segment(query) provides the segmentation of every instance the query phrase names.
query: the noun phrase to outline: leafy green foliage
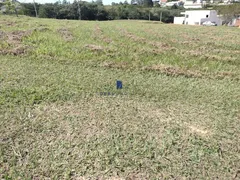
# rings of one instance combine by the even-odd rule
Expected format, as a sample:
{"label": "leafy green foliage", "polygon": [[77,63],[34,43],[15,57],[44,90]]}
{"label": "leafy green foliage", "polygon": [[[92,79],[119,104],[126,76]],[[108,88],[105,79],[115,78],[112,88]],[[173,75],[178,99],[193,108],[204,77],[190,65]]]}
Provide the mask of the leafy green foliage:
{"label": "leafy green foliage", "polygon": [[[173,16],[179,16],[182,10],[175,8],[158,8],[160,7],[148,8],[152,6],[152,1],[145,0],[147,1],[138,2],[140,5],[134,5],[126,3],[121,3],[119,4],[115,3],[111,6],[103,6],[101,1],[91,2],[93,3],[85,2],[79,2],[80,9],[81,19],[84,20],[103,20],[126,19],[141,19],[145,20],[149,19],[149,11],[150,13],[150,19],[159,21],[160,12],[162,15],[162,21],[168,23],[173,21]],[[72,4],[64,3],[59,3],[51,4],[49,3],[41,5],[37,4],[37,11],[39,11],[39,17],[44,18],[68,19],[79,19],[78,10],[78,2],[74,1]],[[34,8],[32,4],[23,4],[24,8],[24,15],[35,16]]]}
{"label": "leafy green foliage", "polygon": [[[23,14],[28,16],[35,17],[36,17],[35,8],[34,10],[34,5],[31,3],[22,3],[21,5],[23,9]],[[39,12],[40,7],[41,5],[37,3],[35,3],[37,12]],[[43,11],[42,9],[41,11]]]}
{"label": "leafy green foliage", "polygon": [[219,14],[222,14],[225,19],[226,22],[228,22],[232,20],[232,18],[234,18],[240,16],[240,3],[233,3],[235,4],[220,6],[215,6],[214,9],[218,11]]}

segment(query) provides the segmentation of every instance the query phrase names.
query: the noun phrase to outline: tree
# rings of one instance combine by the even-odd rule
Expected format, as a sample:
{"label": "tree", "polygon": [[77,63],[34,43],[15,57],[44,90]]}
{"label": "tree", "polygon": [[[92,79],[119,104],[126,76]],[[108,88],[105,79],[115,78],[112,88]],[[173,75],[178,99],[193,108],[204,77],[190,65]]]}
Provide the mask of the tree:
{"label": "tree", "polygon": [[7,0],[4,2],[5,12],[8,14],[10,14],[14,12],[14,6],[12,2],[13,1]]}
{"label": "tree", "polygon": [[64,5],[68,4],[67,0],[63,0],[62,3]]}
{"label": "tree", "polygon": [[42,18],[48,18],[47,12],[44,6],[41,6],[39,9],[39,17]]}
{"label": "tree", "polygon": [[140,14],[138,10],[135,6],[129,6],[128,11],[128,18],[131,19],[139,19],[140,15]]}
{"label": "tree", "polygon": [[143,5],[144,4],[144,0],[136,0],[137,4],[139,5]]}
{"label": "tree", "polygon": [[131,3],[129,4],[133,4],[132,5],[138,2],[135,1],[137,0],[131,0]]}
{"label": "tree", "polygon": [[102,0],[96,0],[96,4],[102,6],[103,6],[103,4]]}
{"label": "tree", "polygon": [[152,0],[143,0],[143,5],[146,7],[152,7],[153,5],[153,4]]}
{"label": "tree", "polygon": [[103,6],[98,6],[97,9],[97,15],[96,16],[97,20],[107,20],[108,18],[108,14],[106,10],[105,10]]}
{"label": "tree", "polygon": [[56,8],[56,5],[55,4],[47,3],[48,4],[41,5],[39,9],[39,17],[42,18],[56,18],[57,14],[55,6]]}
{"label": "tree", "polygon": [[[29,16],[36,17],[36,13],[34,7],[32,3],[24,3],[20,4],[22,5],[23,14]],[[35,3],[36,9],[38,11],[39,11],[40,5],[41,4]]]}
{"label": "tree", "polygon": [[124,3],[124,5],[129,5],[127,1],[128,0],[125,0]]}
{"label": "tree", "polygon": [[219,14],[223,15],[223,17],[225,21],[225,23],[228,23],[229,22],[234,18],[238,17],[240,14],[240,4],[230,4],[232,5],[218,6],[213,8],[218,11]]}

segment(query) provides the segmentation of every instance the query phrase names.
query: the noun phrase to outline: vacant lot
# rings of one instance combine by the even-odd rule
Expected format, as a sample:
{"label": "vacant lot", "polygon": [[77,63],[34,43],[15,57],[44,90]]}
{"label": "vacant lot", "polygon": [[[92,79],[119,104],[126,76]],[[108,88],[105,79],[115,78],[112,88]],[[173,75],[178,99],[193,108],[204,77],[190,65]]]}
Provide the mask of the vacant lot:
{"label": "vacant lot", "polygon": [[[142,21],[116,21],[98,22],[38,19],[33,18],[0,16],[0,177],[6,179],[82,179],[92,177],[115,179],[121,178],[138,179],[240,179],[240,174],[240,28],[169,25]],[[123,81],[123,89],[116,90],[116,80]]]}

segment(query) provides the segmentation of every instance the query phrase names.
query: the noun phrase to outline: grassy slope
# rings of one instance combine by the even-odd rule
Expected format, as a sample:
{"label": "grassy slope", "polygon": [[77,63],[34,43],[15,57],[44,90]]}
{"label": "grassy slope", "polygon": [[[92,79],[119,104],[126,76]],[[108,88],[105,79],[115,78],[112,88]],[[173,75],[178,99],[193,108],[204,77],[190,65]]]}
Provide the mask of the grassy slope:
{"label": "grassy slope", "polygon": [[[240,127],[239,123],[240,117],[240,88],[239,84],[240,72],[240,39],[236,38],[240,29],[220,27],[204,27],[152,24],[134,21],[97,22],[36,19],[23,17],[19,18],[0,16],[2,36],[0,43],[0,172],[3,177],[27,179],[50,177],[54,179],[86,177],[92,176],[96,177],[163,178],[231,179],[237,176],[240,165]],[[115,89],[115,79],[122,79],[124,88],[120,90]],[[114,92],[118,94],[114,96],[101,96],[99,92]],[[23,30],[28,32],[19,32]]]}

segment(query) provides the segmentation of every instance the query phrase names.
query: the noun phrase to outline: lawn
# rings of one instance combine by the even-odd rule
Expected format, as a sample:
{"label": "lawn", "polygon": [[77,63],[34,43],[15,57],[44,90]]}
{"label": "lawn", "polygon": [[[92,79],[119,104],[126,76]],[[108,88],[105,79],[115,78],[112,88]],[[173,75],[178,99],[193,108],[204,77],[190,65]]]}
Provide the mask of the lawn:
{"label": "lawn", "polygon": [[[46,19],[39,19],[22,16],[18,18],[9,16],[0,16],[0,177],[4,179],[98,179],[240,179],[240,47],[239,28],[218,27],[186,26],[143,21],[78,21]],[[116,89],[116,80],[122,81],[123,89]]]}

